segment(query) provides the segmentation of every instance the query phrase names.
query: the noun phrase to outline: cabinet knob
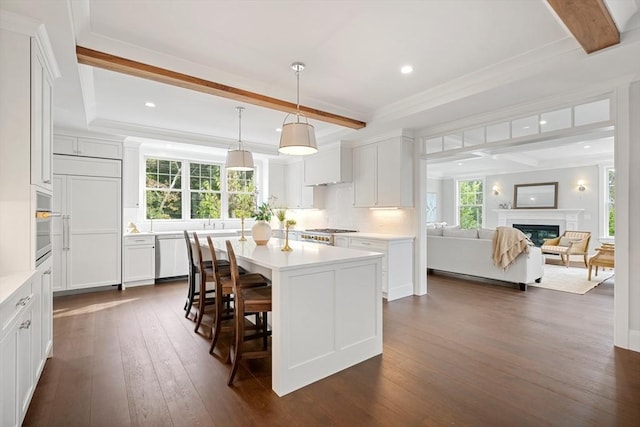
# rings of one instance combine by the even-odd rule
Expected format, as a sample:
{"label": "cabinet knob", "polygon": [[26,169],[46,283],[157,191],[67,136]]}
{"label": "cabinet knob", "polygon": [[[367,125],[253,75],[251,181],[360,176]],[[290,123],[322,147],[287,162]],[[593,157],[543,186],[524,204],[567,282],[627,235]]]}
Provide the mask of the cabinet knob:
{"label": "cabinet knob", "polygon": [[31,320],[26,320],[20,324],[19,329],[29,329],[31,325]]}

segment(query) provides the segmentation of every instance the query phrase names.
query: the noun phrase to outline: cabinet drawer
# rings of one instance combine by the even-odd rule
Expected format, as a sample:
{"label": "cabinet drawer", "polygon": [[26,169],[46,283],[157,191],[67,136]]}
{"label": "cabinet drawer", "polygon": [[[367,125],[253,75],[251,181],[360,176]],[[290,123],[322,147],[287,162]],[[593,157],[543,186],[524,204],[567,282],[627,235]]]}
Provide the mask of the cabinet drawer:
{"label": "cabinet drawer", "polygon": [[126,236],[124,239],[124,246],[141,246],[145,245],[146,246],[155,244],[155,235],[144,235],[142,236]]}
{"label": "cabinet drawer", "polygon": [[0,306],[0,324],[2,328],[2,333],[4,333],[7,328],[31,301],[33,299],[32,284],[30,280],[29,282],[20,287],[17,291]]}
{"label": "cabinet drawer", "polygon": [[385,273],[388,269],[387,264],[388,252],[387,243],[383,241],[376,240],[360,239],[356,239],[350,238],[349,248],[377,252],[384,254],[382,261],[382,269]]}
{"label": "cabinet drawer", "polygon": [[355,239],[351,238],[349,247],[352,248],[386,253],[387,249],[387,243],[382,241],[377,240],[359,239]]}

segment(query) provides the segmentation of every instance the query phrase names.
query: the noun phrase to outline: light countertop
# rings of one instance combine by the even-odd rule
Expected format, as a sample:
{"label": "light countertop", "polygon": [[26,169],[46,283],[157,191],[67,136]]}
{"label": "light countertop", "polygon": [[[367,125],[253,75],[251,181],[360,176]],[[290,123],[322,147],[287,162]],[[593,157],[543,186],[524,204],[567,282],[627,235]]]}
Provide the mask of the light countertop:
{"label": "light countertop", "polygon": [[13,273],[6,275],[0,276],[0,305],[6,300],[19,288],[33,277],[37,270],[31,271],[25,271]]}
{"label": "light countertop", "polygon": [[[241,231],[240,229],[207,229],[205,230],[198,229],[194,230],[187,230],[190,235],[195,232],[199,235],[215,235],[232,236],[239,235]],[[175,235],[183,238],[183,230],[176,230],[174,231],[150,231],[135,233],[124,233],[124,236],[147,236],[151,235],[156,236],[171,236]],[[245,228],[245,233],[251,230],[246,228]]]}
{"label": "light countertop", "polygon": [[293,250],[289,252],[280,251],[284,244],[284,239],[271,238],[266,246],[257,246],[251,238],[244,242],[240,242],[237,238],[230,239],[218,238],[213,240],[216,249],[226,253],[226,239],[231,241],[237,258],[246,260],[266,268],[280,270],[296,269],[301,267],[340,263],[382,257],[380,253],[331,246],[308,242],[288,241]]}
{"label": "light countertop", "polygon": [[405,235],[384,234],[378,233],[356,232],[351,233],[341,233],[336,236],[346,236],[351,237],[371,239],[388,241],[399,240],[413,240],[415,236]]}

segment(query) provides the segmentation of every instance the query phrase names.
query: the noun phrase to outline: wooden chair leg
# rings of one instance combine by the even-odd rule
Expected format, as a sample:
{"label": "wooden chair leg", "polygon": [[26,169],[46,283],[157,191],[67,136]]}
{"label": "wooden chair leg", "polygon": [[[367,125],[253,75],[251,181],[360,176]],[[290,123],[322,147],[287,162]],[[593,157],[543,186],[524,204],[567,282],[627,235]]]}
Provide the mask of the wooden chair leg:
{"label": "wooden chair leg", "polygon": [[583,256],[584,260],[585,267],[588,267],[587,256],[585,255]]}
{"label": "wooden chair leg", "polygon": [[240,299],[236,297],[236,303],[234,320],[235,324],[234,333],[235,348],[230,349],[230,356],[233,350],[232,367],[228,381],[228,386],[232,385],[234,377],[236,373],[241,359],[242,351],[241,347],[244,340],[244,308]]}
{"label": "wooden chair leg", "polygon": [[589,282],[591,279],[592,271],[592,267],[590,264],[588,267],[588,278]]}

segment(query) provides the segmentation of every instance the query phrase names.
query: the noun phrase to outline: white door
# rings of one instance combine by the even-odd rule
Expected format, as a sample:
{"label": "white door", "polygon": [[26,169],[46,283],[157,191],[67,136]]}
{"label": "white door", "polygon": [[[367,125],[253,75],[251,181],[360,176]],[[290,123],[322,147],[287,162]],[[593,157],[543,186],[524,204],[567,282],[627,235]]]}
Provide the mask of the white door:
{"label": "white door", "polygon": [[121,282],[120,262],[121,258],[121,179],[113,178],[78,176],[67,176],[67,203],[70,229],[67,255],[68,259],[67,269],[68,289],[74,289],[117,284]]}

